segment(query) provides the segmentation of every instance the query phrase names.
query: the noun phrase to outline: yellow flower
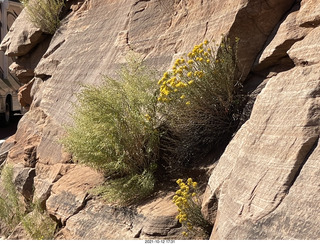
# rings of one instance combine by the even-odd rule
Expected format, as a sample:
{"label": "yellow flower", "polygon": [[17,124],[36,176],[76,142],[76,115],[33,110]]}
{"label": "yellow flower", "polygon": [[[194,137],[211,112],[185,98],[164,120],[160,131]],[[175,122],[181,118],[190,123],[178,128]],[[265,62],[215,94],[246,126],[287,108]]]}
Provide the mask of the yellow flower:
{"label": "yellow flower", "polygon": [[193,81],[195,80],[191,80],[187,83],[190,85],[195,82]]}
{"label": "yellow flower", "polygon": [[188,60],[188,64],[190,64],[190,65],[194,63],[194,61],[192,60]]}
{"label": "yellow flower", "polygon": [[185,97],[185,95],[183,95],[179,98],[182,99],[186,98]]}
{"label": "yellow flower", "polygon": [[193,188],[196,188],[197,186],[197,182],[193,182]]}
{"label": "yellow flower", "polygon": [[190,105],[191,104],[189,100],[188,102],[187,100],[186,105]]}
{"label": "yellow flower", "polygon": [[175,182],[179,185],[184,181],[181,179],[179,179]]}
{"label": "yellow flower", "polygon": [[208,40],[204,40],[204,45],[207,45],[209,43]]}
{"label": "yellow flower", "polygon": [[165,95],[168,95],[169,93],[169,91],[166,86],[164,89],[162,89],[161,93]]}
{"label": "yellow flower", "polygon": [[198,71],[198,74],[197,74],[199,78],[202,78],[204,74],[203,71]]}
{"label": "yellow flower", "polygon": [[210,63],[210,59],[207,59],[206,62],[209,63]]}
{"label": "yellow flower", "polygon": [[187,183],[189,186],[190,186],[193,182],[192,178],[188,178]]}
{"label": "yellow flower", "polygon": [[209,47],[207,50],[208,53],[211,53],[212,51]]}
{"label": "yellow flower", "polygon": [[176,87],[180,88],[178,87],[184,87],[188,86],[184,83],[180,81],[180,83],[179,81],[176,85]]}
{"label": "yellow flower", "polygon": [[190,77],[194,74],[192,72],[188,72],[187,75],[187,77]]}

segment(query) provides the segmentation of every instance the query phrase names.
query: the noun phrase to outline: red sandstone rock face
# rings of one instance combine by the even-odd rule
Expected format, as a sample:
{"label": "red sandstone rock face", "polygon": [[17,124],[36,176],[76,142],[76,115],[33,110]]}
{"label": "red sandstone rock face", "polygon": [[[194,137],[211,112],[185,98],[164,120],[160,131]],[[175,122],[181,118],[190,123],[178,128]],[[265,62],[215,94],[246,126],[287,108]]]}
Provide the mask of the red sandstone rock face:
{"label": "red sandstone rock face", "polygon": [[319,2],[310,0],[304,0],[294,6],[294,0],[274,0],[264,1],[244,0],[210,1],[186,0],[182,1],[160,0],[138,1],[87,0],[69,2],[71,13],[62,21],[62,25],[52,38],[44,39],[42,33],[30,26],[23,13],[0,47],[9,55],[20,56],[12,70],[32,85],[30,94],[24,95],[30,109],[20,122],[12,147],[8,154],[8,162],[35,169],[34,185],[35,189],[34,197],[41,200],[53,216],[62,222],[63,228],[56,238],[63,239],[107,239],[162,237],[179,238],[178,225],[168,199],[158,200],[156,215],[153,210],[154,202],[137,211],[123,211],[103,204],[95,199],[90,198],[89,190],[102,182],[102,176],[96,172],[75,164],[69,154],[64,151],[58,140],[64,136],[63,126],[72,123],[71,116],[76,96],[82,84],[98,84],[101,80],[101,74],[113,75],[130,49],[141,54],[149,63],[160,70],[165,70],[175,57],[187,52],[195,45],[206,39],[219,39],[222,32],[232,38],[237,37],[241,40],[238,52],[243,81],[250,72],[248,81],[255,85],[263,81],[267,84],[257,99],[251,116],[230,143],[211,176],[204,200],[203,210],[215,225],[212,238],[222,239],[319,238],[317,227],[319,223],[317,212],[319,199],[309,197],[319,192],[316,181],[319,177],[317,169],[317,139],[319,132],[318,90],[320,77],[317,52],[319,40]]}
{"label": "red sandstone rock face", "polygon": [[[319,4],[314,1],[303,1],[282,22],[261,56],[256,67],[265,68],[270,60],[279,60],[280,56],[290,59],[293,65],[292,69],[279,73],[274,73],[263,90],[258,96],[250,118],[241,128],[226,149],[213,172],[208,184],[203,211],[208,216],[213,210],[210,206],[214,199],[218,198],[218,206],[216,212],[215,226],[211,238],[216,239],[318,239],[320,234],[318,227],[320,220],[317,210],[319,206],[319,184],[315,183],[319,178],[319,166],[316,162],[319,157],[319,147],[318,142],[320,126],[319,94],[320,80],[318,51],[319,47]],[[306,13],[310,13],[312,8],[312,16],[301,17]]]}

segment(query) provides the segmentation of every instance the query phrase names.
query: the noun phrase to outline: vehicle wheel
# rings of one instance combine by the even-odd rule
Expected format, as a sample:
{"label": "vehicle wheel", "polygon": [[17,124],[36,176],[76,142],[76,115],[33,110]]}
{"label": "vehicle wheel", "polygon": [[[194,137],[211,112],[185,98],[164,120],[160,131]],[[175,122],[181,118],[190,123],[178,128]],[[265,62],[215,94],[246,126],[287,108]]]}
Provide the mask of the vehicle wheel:
{"label": "vehicle wheel", "polygon": [[6,109],[5,112],[0,114],[0,125],[2,126],[6,126],[10,123],[11,117],[11,112],[10,105],[7,101],[6,105]]}

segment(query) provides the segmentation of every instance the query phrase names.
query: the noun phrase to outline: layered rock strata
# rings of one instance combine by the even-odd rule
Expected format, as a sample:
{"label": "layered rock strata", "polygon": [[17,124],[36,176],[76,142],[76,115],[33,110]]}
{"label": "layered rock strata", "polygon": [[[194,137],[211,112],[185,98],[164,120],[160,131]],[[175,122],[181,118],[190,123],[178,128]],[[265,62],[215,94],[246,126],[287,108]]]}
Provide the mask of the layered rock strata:
{"label": "layered rock strata", "polygon": [[[316,159],[318,131],[317,89],[319,81],[317,50],[319,15],[312,11],[319,9],[316,1],[273,0],[263,1],[248,0],[208,1],[183,0],[179,1],[105,0],[68,1],[68,14],[53,37],[48,37],[29,24],[23,11],[0,47],[9,55],[18,57],[19,62],[12,66],[13,71],[27,84],[21,93],[22,99],[30,109],[20,122],[19,127],[8,152],[7,162],[14,165],[18,174],[35,169],[32,181],[35,189],[33,197],[41,200],[48,212],[63,226],[56,239],[96,239],[171,238],[179,238],[179,224],[174,217],[176,213],[170,199],[156,199],[143,207],[125,210],[106,205],[91,196],[90,191],[104,180],[101,174],[73,162],[72,155],[64,151],[59,140],[65,135],[64,126],[72,124],[71,116],[78,92],[83,84],[100,84],[101,74],[114,75],[129,51],[139,53],[151,65],[161,71],[167,69],[172,61],[205,39],[218,41],[223,33],[232,39],[240,37],[238,56],[242,79],[250,92],[263,82],[266,86],[256,100],[250,119],[244,124],[228,146],[211,176],[205,196],[203,209],[207,217],[216,224],[211,238],[226,239],[298,238],[303,236],[311,238],[317,235],[316,224],[312,225],[305,221],[298,224],[298,219],[310,217],[313,223],[318,223],[317,215],[311,216],[317,208],[317,201],[303,201],[302,188],[319,190],[312,185],[302,185],[316,180]],[[287,205],[295,197],[299,198],[287,213]],[[310,173],[314,169],[313,178],[308,182],[306,175]],[[277,224],[283,220],[289,223],[282,227]],[[300,214],[288,215],[295,211]]]}
{"label": "layered rock strata", "polygon": [[[275,72],[268,78],[266,86],[258,96],[254,104],[250,119],[243,125],[226,149],[219,161],[212,174],[207,187],[203,211],[214,223],[214,228],[211,239],[318,239],[320,235],[318,228],[320,221],[318,214],[320,188],[317,182],[319,178],[319,166],[317,162],[319,147],[318,142],[320,126],[319,94],[320,80],[318,51],[319,47],[319,11],[313,12],[311,17],[303,15],[319,8],[319,4],[314,1],[300,1],[283,20],[270,36],[265,48],[257,60],[255,67],[256,72],[271,66],[277,66],[281,65],[280,59],[284,58],[291,61],[291,68],[281,72]],[[218,203],[215,210],[212,206],[214,201]],[[215,219],[209,214],[215,211]]]}

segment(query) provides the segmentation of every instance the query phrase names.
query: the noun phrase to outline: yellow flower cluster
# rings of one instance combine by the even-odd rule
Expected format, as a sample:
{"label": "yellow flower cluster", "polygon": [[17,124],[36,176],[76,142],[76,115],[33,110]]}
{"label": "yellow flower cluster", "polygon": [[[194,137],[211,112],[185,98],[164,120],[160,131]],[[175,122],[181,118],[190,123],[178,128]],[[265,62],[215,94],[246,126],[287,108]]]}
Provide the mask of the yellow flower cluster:
{"label": "yellow flower cluster", "polygon": [[186,58],[182,57],[177,59],[171,69],[171,70],[164,73],[162,78],[158,81],[158,85],[160,85],[160,94],[157,101],[164,102],[168,102],[173,101],[178,99],[181,100],[185,99],[185,104],[190,106],[190,101],[188,101],[187,91],[194,82],[199,82],[205,75],[208,65],[213,62],[214,64],[214,55],[212,54],[212,50],[208,46],[209,41],[205,40],[203,43],[194,46],[192,52],[188,53]]}
{"label": "yellow flower cluster", "polygon": [[[197,182],[194,182],[190,177],[185,184],[182,179],[179,179],[175,182],[179,185],[180,189],[176,191],[174,198],[173,196],[173,201],[178,208],[179,213],[176,218],[177,218],[182,225],[186,226],[188,231],[190,231],[193,229],[193,225],[188,217],[189,214],[195,204],[199,204],[197,193]],[[182,233],[186,236],[188,235],[187,232]]]}

